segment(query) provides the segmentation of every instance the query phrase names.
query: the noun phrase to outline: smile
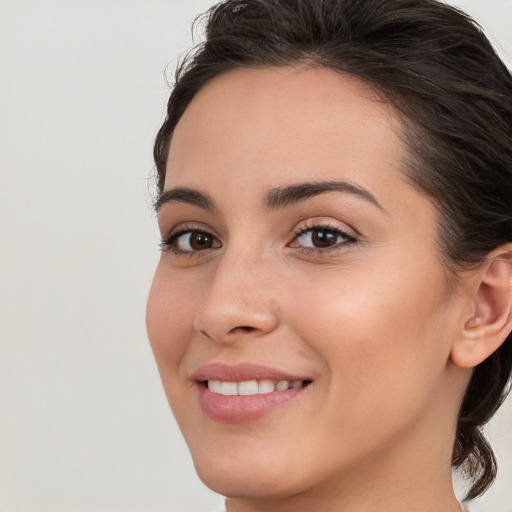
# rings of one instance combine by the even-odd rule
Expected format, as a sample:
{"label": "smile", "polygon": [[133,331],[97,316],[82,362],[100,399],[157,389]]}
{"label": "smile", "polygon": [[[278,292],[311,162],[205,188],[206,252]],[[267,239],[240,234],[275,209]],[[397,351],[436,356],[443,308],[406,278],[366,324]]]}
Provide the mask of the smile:
{"label": "smile", "polygon": [[232,365],[220,363],[213,363],[201,367],[191,375],[191,380],[196,382],[197,397],[201,409],[204,414],[215,421],[223,423],[245,423],[258,420],[267,416],[287,403],[294,402],[306,393],[313,383],[313,379],[306,375],[275,368],[248,363],[244,363]]}
{"label": "smile", "polygon": [[249,380],[238,382],[234,382],[215,380],[208,380],[206,383],[208,390],[213,393],[228,396],[248,396],[272,393],[276,391],[285,391],[289,389],[300,389],[307,383],[301,380],[293,381],[284,380],[276,381],[264,379],[262,380]]}

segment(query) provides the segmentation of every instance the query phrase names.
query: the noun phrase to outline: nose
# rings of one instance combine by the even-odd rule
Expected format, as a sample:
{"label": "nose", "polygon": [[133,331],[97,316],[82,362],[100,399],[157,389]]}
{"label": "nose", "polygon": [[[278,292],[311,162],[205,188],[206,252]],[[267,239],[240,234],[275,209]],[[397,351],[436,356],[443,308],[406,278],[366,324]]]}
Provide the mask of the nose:
{"label": "nose", "polygon": [[271,282],[274,276],[262,258],[257,259],[245,256],[239,252],[221,256],[212,269],[207,283],[202,302],[199,307],[194,322],[194,328],[213,341],[220,343],[228,344],[240,339],[259,338],[273,331],[277,326],[279,321],[277,306]]}

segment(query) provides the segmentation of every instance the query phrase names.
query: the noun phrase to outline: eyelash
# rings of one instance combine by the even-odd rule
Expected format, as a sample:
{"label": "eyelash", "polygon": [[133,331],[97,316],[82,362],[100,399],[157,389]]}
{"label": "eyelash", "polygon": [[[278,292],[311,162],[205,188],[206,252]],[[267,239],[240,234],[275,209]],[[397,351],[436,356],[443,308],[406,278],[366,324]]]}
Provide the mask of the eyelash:
{"label": "eyelash", "polygon": [[337,237],[341,237],[345,240],[343,242],[339,242],[331,246],[322,248],[302,247],[297,247],[297,249],[304,253],[323,254],[338,250],[342,247],[346,247],[355,245],[359,242],[354,236],[349,234],[341,229],[330,224],[320,223],[310,225],[306,223],[294,232],[294,239],[292,243],[305,234],[311,231],[321,231],[333,233]]}
{"label": "eyelash", "polygon": [[[337,237],[341,237],[345,240],[324,248],[302,247],[296,247],[296,249],[304,253],[324,254],[333,251],[338,250],[342,247],[355,245],[359,242],[354,236],[349,234],[337,227],[327,224],[315,224],[311,225],[305,224],[302,227],[294,231],[294,237],[292,241],[288,246],[293,247],[291,244],[305,234],[311,231],[320,231],[329,232]],[[200,250],[186,251],[177,248],[176,243],[180,237],[186,234],[203,234],[218,241],[215,236],[205,230],[198,229],[194,227],[184,226],[177,231],[172,232],[166,237],[161,240],[160,245],[162,251],[171,251],[174,256],[183,257],[189,257],[200,256],[202,252],[211,249],[218,248],[217,247]]]}
{"label": "eyelash", "polygon": [[161,250],[164,252],[170,251],[174,256],[183,257],[196,257],[201,255],[202,250],[192,251],[184,251],[178,248],[175,244],[181,236],[190,233],[204,234],[216,240],[216,237],[207,231],[193,227],[188,227],[185,225],[176,231],[172,231],[169,235],[161,240],[160,245]]}

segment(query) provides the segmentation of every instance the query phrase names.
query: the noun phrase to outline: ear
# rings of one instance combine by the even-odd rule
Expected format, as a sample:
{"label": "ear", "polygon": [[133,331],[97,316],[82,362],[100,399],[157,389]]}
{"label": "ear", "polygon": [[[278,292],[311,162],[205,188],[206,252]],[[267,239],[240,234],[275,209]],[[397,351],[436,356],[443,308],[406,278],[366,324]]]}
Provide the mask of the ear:
{"label": "ear", "polygon": [[487,358],[500,347],[512,330],[512,244],[506,244],[491,252],[473,276],[470,313],[468,317],[463,319],[464,323],[461,335],[452,343],[451,360],[457,366],[467,368],[475,367]]}

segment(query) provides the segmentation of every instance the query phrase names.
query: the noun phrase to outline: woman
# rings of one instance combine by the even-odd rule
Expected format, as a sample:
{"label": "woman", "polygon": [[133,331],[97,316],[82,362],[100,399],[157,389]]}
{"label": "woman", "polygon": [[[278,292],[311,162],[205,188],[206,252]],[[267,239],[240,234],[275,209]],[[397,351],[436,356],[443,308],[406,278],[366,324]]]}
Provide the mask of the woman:
{"label": "woman", "polygon": [[471,483],[468,499],[481,495],[491,484],[497,471],[494,456],[480,430],[503,401],[512,366],[512,77],[476,25],[458,10],[432,0],[229,0],[208,12],[206,42],[181,65],[155,147],[159,194],[156,204],[163,249],[148,301],[147,322],[149,336],[169,402],[190,449],[199,476],[213,490],[228,497],[226,511],[377,511],[454,512],[462,509],[452,489],[451,468],[464,468]]}

